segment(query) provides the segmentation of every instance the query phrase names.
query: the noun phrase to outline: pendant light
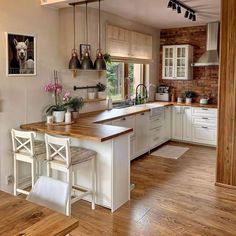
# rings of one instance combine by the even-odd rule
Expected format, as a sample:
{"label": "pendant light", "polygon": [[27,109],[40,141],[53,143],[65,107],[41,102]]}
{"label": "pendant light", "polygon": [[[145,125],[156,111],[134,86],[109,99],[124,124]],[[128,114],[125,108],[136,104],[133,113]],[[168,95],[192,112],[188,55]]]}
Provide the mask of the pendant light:
{"label": "pendant light", "polygon": [[98,39],[99,47],[97,51],[96,59],[94,65],[95,69],[98,70],[106,70],[106,63],[104,59],[104,57],[102,53],[101,46],[101,0],[99,0],[99,13],[98,34]]}
{"label": "pendant light", "polygon": [[[89,70],[93,69],[93,63],[90,57],[90,55],[89,50],[87,45],[83,56],[81,67],[81,68],[85,70]],[[88,6],[87,8],[88,3],[86,1],[86,28],[85,26],[86,30],[86,43],[88,46]]]}
{"label": "pendant light", "polygon": [[76,70],[81,68],[81,66],[80,62],[78,58],[78,54],[76,49],[75,46],[75,12],[76,8],[75,10],[75,5],[73,5],[73,19],[74,23],[73,21],[74,25],[74,48],[72,50],[72,56],[69,63],[69,69],[73,70],[75,74],[75,72]]}

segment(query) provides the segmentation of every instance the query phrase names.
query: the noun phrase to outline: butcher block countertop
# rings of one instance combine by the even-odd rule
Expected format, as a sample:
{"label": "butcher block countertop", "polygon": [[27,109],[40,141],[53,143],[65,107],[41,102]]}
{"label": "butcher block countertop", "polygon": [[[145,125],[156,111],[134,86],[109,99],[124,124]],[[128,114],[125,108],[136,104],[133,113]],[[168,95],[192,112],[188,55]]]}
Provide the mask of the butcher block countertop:
{"label": "butcher block countertop", "polygon": [[[73,124],[65,125],[59,125],[55,126],[51,125],[48,125],[44,122],[40,122],[28,124],[21,125],[20,128],[24,130],[33,131],[55,135],[62,135],[81,139],[102,142],[115,138],[121,135],[128,134],[134,130],[130,128],[119,127],[102,124],[104,122],[128,116],[145,112],[150,111],[151,107],[147,105],[154,105],[162,107],[175,105],[182,106],[180,105],[186,106],[186,104],[184,103],[160,102],[153,102],[146,105],[141,105],[129,107],[121,109],[115,109],[108,111],[101,111],[82,114],[80,116]],[[212,105],[200,106],[200,104],[194,103],[187,106],[197,107],[210,108],[217,108],[217,105]]]}

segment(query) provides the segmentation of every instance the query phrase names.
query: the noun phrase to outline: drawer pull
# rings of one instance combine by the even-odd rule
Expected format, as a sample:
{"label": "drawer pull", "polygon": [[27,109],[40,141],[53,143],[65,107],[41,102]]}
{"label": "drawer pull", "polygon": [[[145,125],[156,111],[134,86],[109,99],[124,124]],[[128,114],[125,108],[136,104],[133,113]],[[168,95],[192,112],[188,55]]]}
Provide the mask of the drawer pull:
{"label": "drawer pull", "polygon": [[205,117],[201,117],[203,118],[202,119],[207,120],[209,119]]}
{"label": "drawer pull", "polygon": [[125,117],[120,120],[124,121],[126,120],[126,119]]}
{"label": "drawer pull", "polygon": [[203,110],[207,110],[208,111],[210,109],[204,108],[201,109]]}
{"label": "drawer pull", "polygon": [[146,114],[145,113],[141,113],[142,116]]}
{"label": "drawer pull", "polygon": [[202,126],[203,129],[208,129],[208,127]]}

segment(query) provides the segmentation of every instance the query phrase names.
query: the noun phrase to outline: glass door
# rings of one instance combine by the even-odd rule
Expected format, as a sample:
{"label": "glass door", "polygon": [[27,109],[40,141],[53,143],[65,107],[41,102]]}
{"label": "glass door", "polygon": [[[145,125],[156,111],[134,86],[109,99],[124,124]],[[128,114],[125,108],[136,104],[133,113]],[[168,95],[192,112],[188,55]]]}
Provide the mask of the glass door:
{"label": "glass door", "polygon": [[174,47],[170,46],[164,46],[163,49],[163,64],[164,62],[163,71],[163,78],[166,79],[173,79],[174,75]]}

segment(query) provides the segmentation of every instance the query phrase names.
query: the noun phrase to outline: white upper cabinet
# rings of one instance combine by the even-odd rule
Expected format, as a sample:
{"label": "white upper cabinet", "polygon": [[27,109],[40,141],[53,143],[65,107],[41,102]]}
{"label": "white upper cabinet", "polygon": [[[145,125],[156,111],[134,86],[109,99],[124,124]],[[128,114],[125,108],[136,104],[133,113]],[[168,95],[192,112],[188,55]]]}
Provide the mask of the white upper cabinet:
{"label": "white upper cabinet", "polygon": [[172,45],[168,46],[163,46],[163,52],[162,73],[162,79],[179,80],[185,80],[192,79],[193,75],[193,70],[191,65],[193,62],[193,47],[190,45]]}
{"label": "white upper cabinet", "polygon": [[106,37],[106,48],[108,53],[111,54],[112,57],[128,57],[131,55],[130,40],[130,32],[127,30],[114,26],[109,25],[107,26]]}
{"label": "white upper cabinet", "polygon": [[152,59],[152,36],[132,31],[115,26],[111,25],[107,25],[106,30],[106,50],[112,57],[119,58],[127,58],[136,59],[147,60],[151,61]]}

